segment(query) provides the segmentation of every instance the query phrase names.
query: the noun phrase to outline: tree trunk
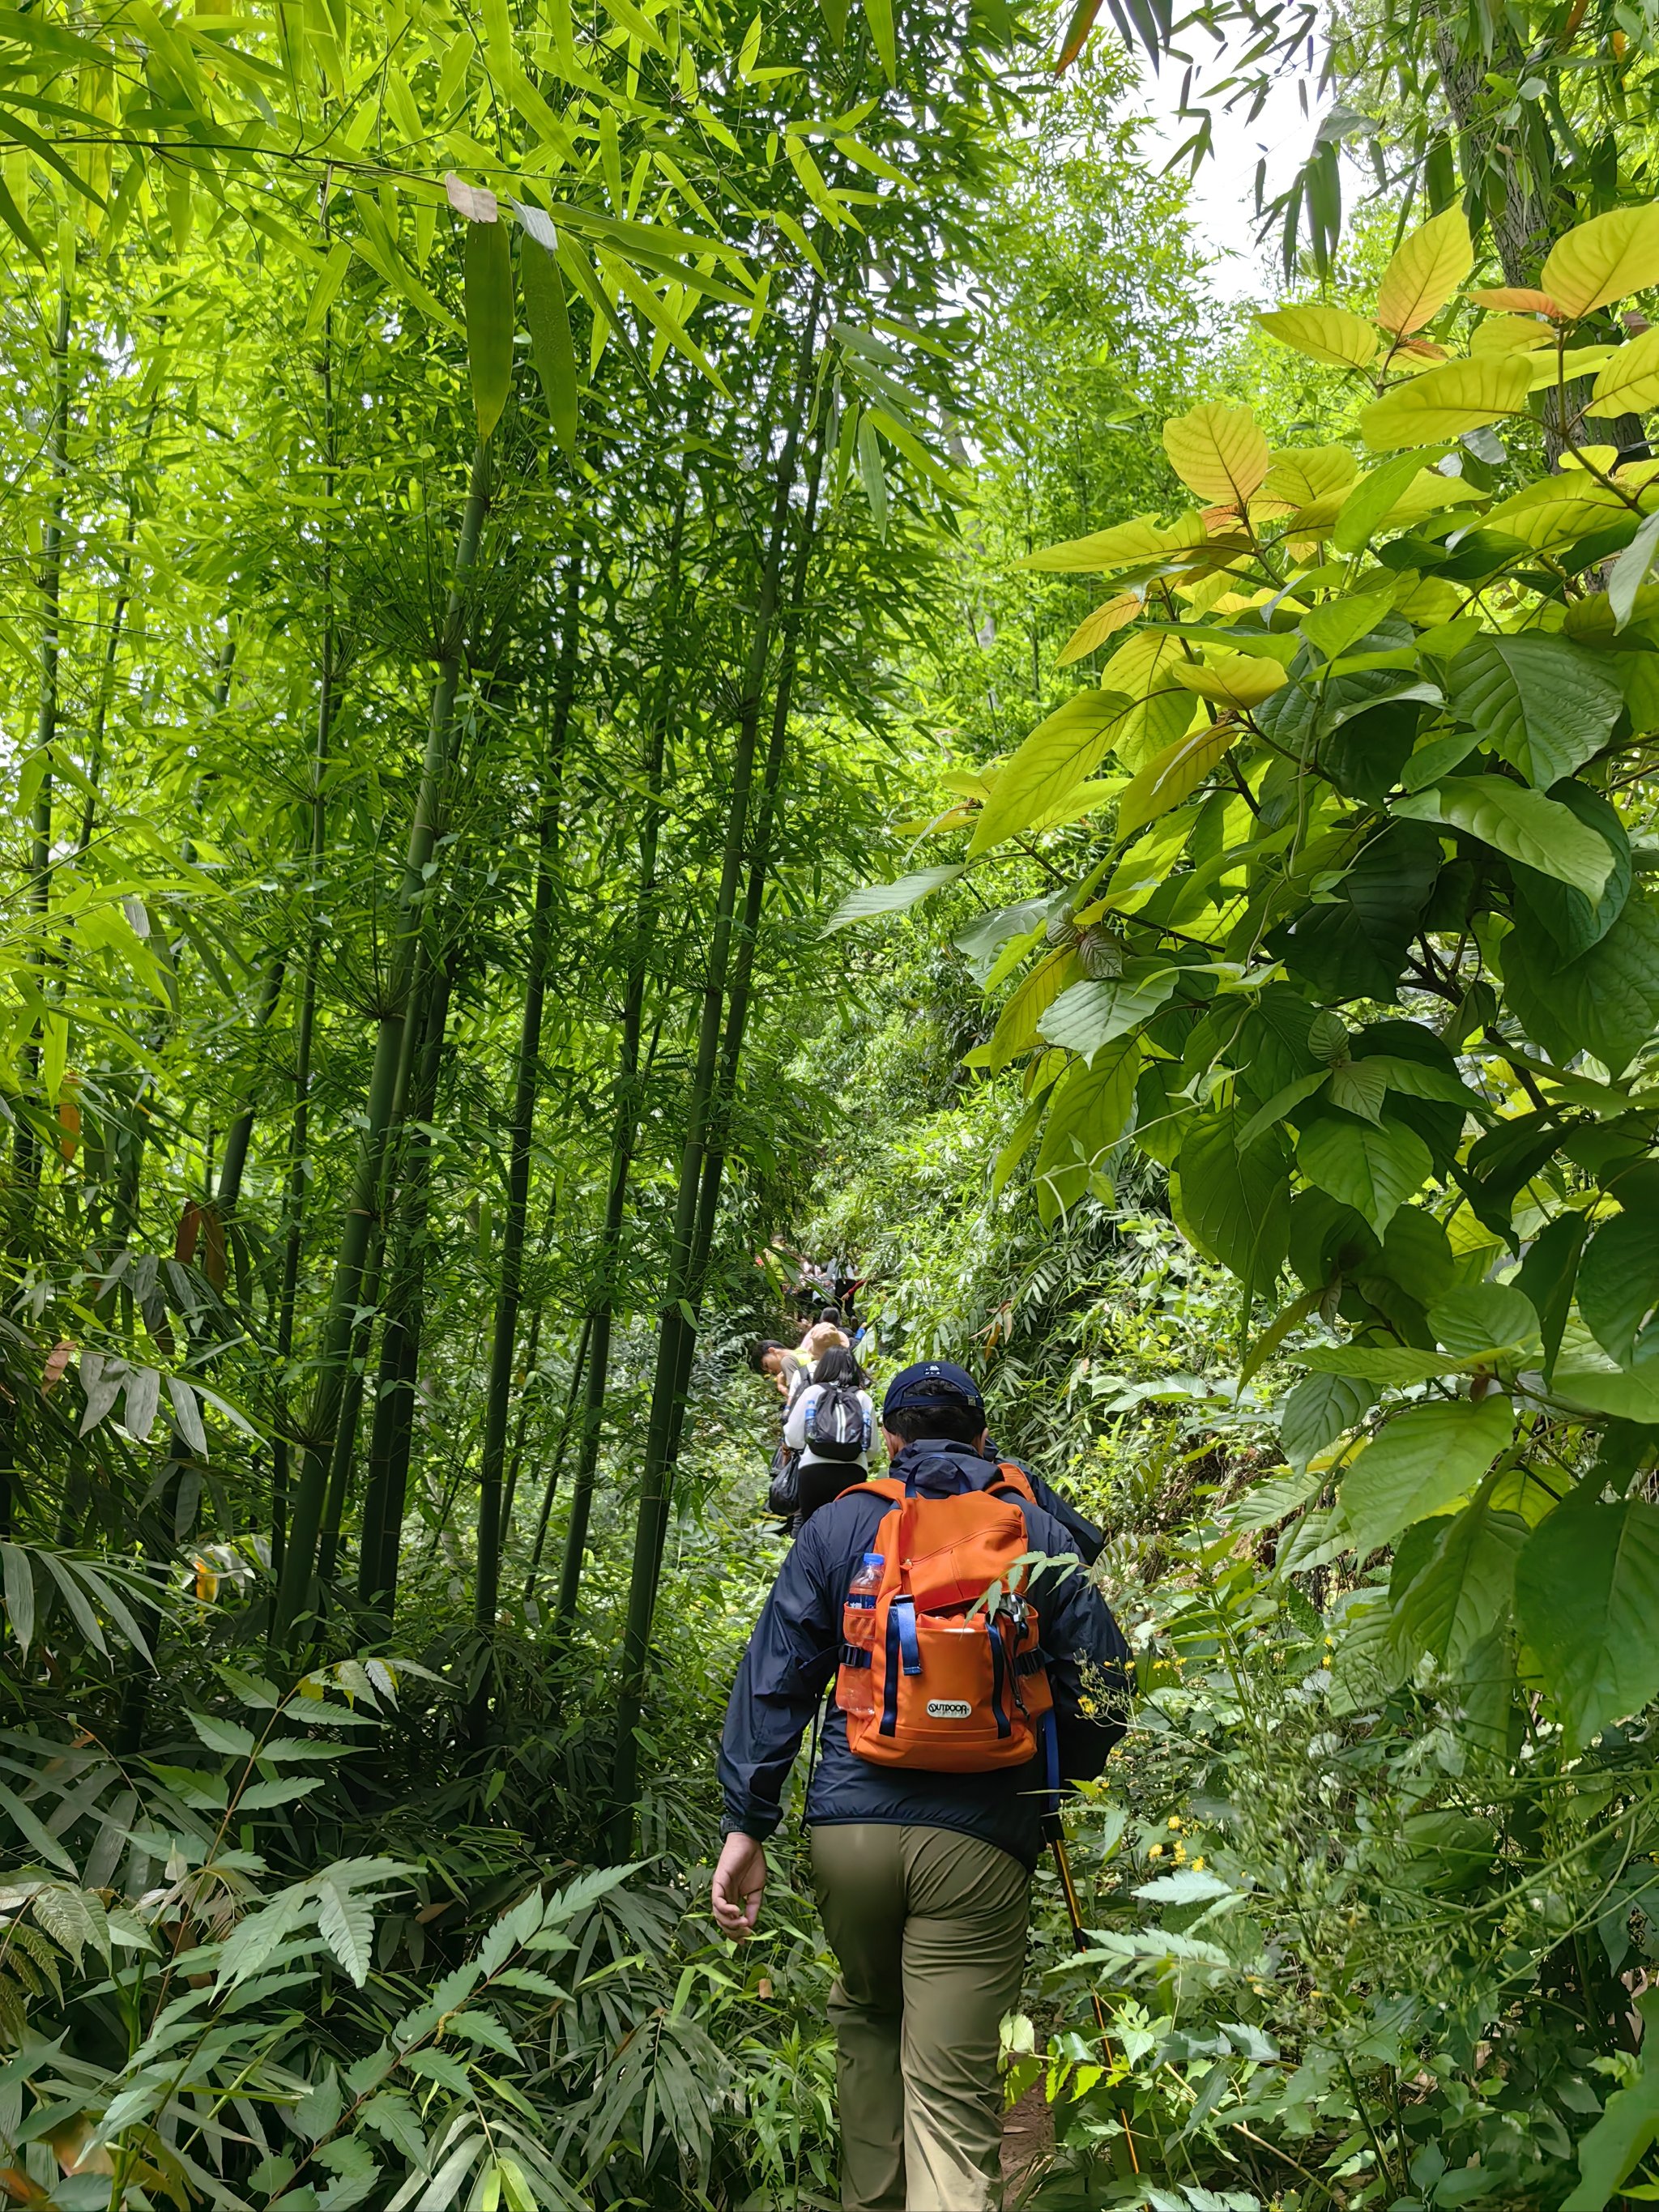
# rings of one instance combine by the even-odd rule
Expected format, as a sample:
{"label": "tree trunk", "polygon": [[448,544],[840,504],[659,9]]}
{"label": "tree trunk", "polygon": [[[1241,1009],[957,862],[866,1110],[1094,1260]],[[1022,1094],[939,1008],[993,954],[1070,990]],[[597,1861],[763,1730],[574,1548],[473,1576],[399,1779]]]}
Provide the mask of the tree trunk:
{"label": "tree trunk", "polygon": [[678,1181],[672,1245],[648,1420],[624,1633],[608,1820],[608,1844],[614,1857],[626,1857],[632,1830],[638,1755],[636,1729],[645,1688],[655,1590],[668,1525],[670,1454],[686,1358],[684,1344],[704,1156],[708,1139],[738,885],[742,873],[761,713],[800,441],[812,375],[819,293],[816,286],[803,331],[799,369],[777,472],[769,534],[761,560],[754,628],[743,683],[723,850]]}
{"label": "tree trunk", "polygon": [[590,1313],[584,1320],[579,1338],[558,1440],[544,1489],[533,1548],[524,1592],[526,1605],[532,1599],[544,1553],[552,1507],[568,1444],[574,1429],[594,1328],[594,1316]]}
{"label": "tree trunk", "polygon": [[276,1599],[272,1632],[278,1647],[291,1648],[308,1596],[364,1267],[378,1209],[404,1027],[409,1017],[415,952],[429,890],[426,872],[434,848],[437,817],[450,760],[452,725],[461,662],[465,587],[476,562],[489,500],[489,449],[481,440],[475,451],[457,550],[423,761],[410,825],[391,965],[377,1024],[375,1048],[351,1196],[342,1226],[319,1361],[319,1369]]}
{"label": "tree trunk", "polygon": [[[501,1507],[519,1316],[534,1121],[539,1079],[540,1042],[551,930],[555,872],[557,866],[564,754],[574,701],[580,627],[581,550],[579,545],[568,556],[564,582],[562,623],[552,717],[543,769],[536,870],[509,1146],[507,1205],[481,1457],[474,1608],[475,1626],[480,1637],[493,1644],[499,1598],[501,1560],[507,1532]],[[470,1712],[471,1730],[477,1741],[487,1723],[493,1683],[493,1664],[481,1668]]]}
{"label": "tree trunk", "polygon": [[677,498],[669,547],[665,614],[657,687],[647,732],[646,799],[639,832],[641,860],[622,1020],[607,1200],[589,1322],[587,1377],[578,1457],[555,1611],[557,1634],[567,1632],[576,1613],[608,1387],[609,1361],[623,1221],[639,1121],[639,1065],[650,949],[655,919],[661,791],[675,647],[680,631],[682,562],[686,496],[683,481]]}

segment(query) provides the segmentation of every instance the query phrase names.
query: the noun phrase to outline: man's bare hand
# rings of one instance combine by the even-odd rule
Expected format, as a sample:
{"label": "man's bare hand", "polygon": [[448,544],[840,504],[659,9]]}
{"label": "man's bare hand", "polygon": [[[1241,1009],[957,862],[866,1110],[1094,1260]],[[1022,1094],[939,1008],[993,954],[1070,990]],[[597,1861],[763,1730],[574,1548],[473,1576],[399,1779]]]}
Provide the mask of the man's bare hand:
{"label": "man's bare hand", "polygon": [[723,1934],[734,1942],[744,1942],[754,1929],[767,1879],[767,1865],[763,1844],[758,1840],[738,1832],[726,1837],[711,1884],[712,1912]]}

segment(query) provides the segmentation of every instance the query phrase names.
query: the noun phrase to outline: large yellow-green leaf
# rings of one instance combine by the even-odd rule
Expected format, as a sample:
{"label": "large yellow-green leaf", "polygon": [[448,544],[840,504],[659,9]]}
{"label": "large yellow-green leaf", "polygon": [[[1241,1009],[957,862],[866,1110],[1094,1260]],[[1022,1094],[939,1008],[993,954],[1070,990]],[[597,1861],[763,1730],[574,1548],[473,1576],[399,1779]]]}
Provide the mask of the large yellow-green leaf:
{"label": "large yellow-green leaf", "polygon": [[1175,672],[1189,659],[1189,651],[1176,631],[1140,630],[1121,645],[1103,670],[1102,684],[1132,702],[1108,731],[1107,744],[1127,770],[1136,771],[1188,730],[1198,710],[1192,694],[1177,680]]}
{"label": "large yellow-green leaf", "polygon": [[1448,694],[1459,718],[1539,790],[1545,790],[1588,762],[1607,744],[1624,706],[1624,695],[1601,656],[1558,635],[1532,629],[1512,634],[1485,633],[1458,655],[1451,665]]}
{"label": "large yellow-green leaf", "polygon": [[1346,446],[1330,445],[1274,454],[1260,495],[1297,509],[1340,492],[1352,484],[1358,471],[1358,462],[1351,449]]}
{"label": "large yellow-green leaf", "polygon": [[1188,512],[1166,526],[1142,517],[1079,539],[1066,541],[1024,556],[1016,565],[1041,573],[1102,573],[1160,558],[1164,555],[1196,549],[1205,543],[1206,534],[1200,515]]}
{"label": "large yellow-green leaf", "polygon": [[1213,702],[1245,710],[1260,704],[1290,681],[1285,668],[1270,657],[1239,653],[1221,653],[1207,663],[1184,661],[1171,667],[1172,678],[1186,689]]}
{"label": "large yellow-green leaf", "polygon": [[1583,535],[1605,529],[1612,519],[1609,508],[1621,514],[1630,512],[1616,490],[1577,471],[1565,471],[1534,482],[1487,511],[1482,526],[1540,551],[1571,544]]}
{"label": "large yellow-green leaf", "polygon": [[1509,1400],[1495,1393],[1477,1402],[1463,1399],[1420,1404],[1399,1412],[1350,1465],[1341,1485],[1339,1504],[1361,1556],[1390,1542],[1414,1522],[1446,1511],[1477,1486],[1513,1436],[1514,1413]]}
{"label": "large yellow-green leaf", "polygon": [[1580,1748],[1611,1723],[1641,1710],[1659,1692],[1659,1509],[1637,1498],[1604,1504],[1596,1483],[1586,1481],[1567,1504],[1548,1516],[1531,1535],[1516,1567],[1516,1604],[1519,1625],[1562,1716],[1569,1750]]}
{"label": "large yellow-green leaf", "polygon": [[1165,422],[1162,440],[1173,468],[1188,487],[1206,501],[1232,506],[1243,511],[1267,476],[1272,457],[1266,437],[1250,410],[1206,403]]}
{"label": "large yellow-green leaf", "polygon": [[1130,591],[1120,592],[1095,609],[1078,627],[1058,657],[1058,665],[1065,666],[1094,651],[1110,636],[1138,617],[1145,603],[1139,593]]}
{"label": "large yellow-green leaf", "polygon": [[1062,947],[1049,954],[1028,972],[1006,1003],[990,1040],[966,1055],[966,1064],[995,1072],[1040,1042],[1038,1025],[1047,1008],[1079,971],[1076,952]]}
{"label": "large yellow-green leaf", "polygon": [[971,858],[1020,832],[1055,805],[1091,775],[1109,747],[1110,728],[1131,702],[1115,692],[1091,690],[1076,694],[1033,730],[999,774],[976,825],[969,852]]}
{"label": "large yellow-green leaf", "polygon": [[1536,392],[1597,374],[1620,349],[1602,345],[1567,349],[1559,357],[1553,348],[1512,356],[1523,362],[1528,367],[1531,390]]}
{"label": "large yellow-green leaf", "polygon": [[511,389],[514,325],[512,266],[509,238],[505,226],[497,221],[467,222],[465,246],[465,299],[469,371],[479,434],[487,441],[500,419]]}
{"label": "large yellow-green leaf", "polygon": [[1242,733],[1242,726],[1231,721],[1217,724],[1204,723],[1176,741],[1139,771],[1122,796],[1118,811],[1117,832],[1121,840],[1188,798],[1200,785]]}
{"label": "large yellow-green leaf", "polygon": [[1474,356],[1528,350],[1553,342],[1555,333],[1547,324],[1534,316],[1493,314],[1487,316],[1472,335],[1468,350]]}
{"label": "large yellow-green leaf", "polygon": [[1315,360],[1335,366],[1363,369],[1373,360],[1380,343],[1374,325],[1346,309],[1307,304],[1258,314],[1255,319],[1273,338]]}
{"label": "large yellow-green leaf", "polygon": [[1461,207],[1452,207],[1431,220],[1405,239],[1393,255],[1379,289],[1376,320],[1397,337],[1407,337],[1427,323],[1451,300],[1473,265],[1473,246]]}
{"label": "large yellow-green leaf", "polygon": [[1595,411],[1609,416],[1626,411],[1644,412],[1659,404],[1659,326],[1647,330],[1618,349],[1597,376],[1591,398]]}
{"label": "large yellow-green leaf", "polygon": [[890,882],[861,885],[846,896],[826,922],[821,934],[827,935],[859,921],[903,912],[935,890],[956,880],[963,872],[960,865],[945,865],[921,871]]}
{"label": "large yellow-green leaf", "polygon": [[1382,451],[1448,440],[1504,417],[1525,413],[1531,386],[1530,373],[1524,359],[1506,356],[1468,359],[1431,369],[1389,391],[1362,410],[1359,426],[1368,445]]}
{"label": "large yellow-green leaf", "polygon": [[1540,287],[1568,316],[1583,317],[1607,304],[1659,283],[1659,204],[1619,210],[1595,217],[1574,228],[1557,242],[1544,264]]}

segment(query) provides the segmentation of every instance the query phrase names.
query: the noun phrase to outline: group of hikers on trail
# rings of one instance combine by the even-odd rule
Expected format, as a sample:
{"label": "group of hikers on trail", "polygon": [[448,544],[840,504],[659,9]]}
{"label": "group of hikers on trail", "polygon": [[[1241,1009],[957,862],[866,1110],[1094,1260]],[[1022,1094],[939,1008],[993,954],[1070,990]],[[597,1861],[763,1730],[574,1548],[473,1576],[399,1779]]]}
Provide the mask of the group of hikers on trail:
{"label": "group of hikers on trail", "polygon": [[[714,1920],[734,1942],[753,1933],[768,1876],[765,1844],[780,1825],[784,1787],[804,1737],[833,1690],[805,1796],[812,1876],[825,1934],[840,1970],[831,1989],[845,2212],[983,2212],[1000,2200],[1000,2026],[1019,1999],[1033,1874],[1066,1785],[1098,1777],[1126,1724],[1130,1656],[1121,1632],[1086,1572],[1102,1549],[1102,1534],[1029,1469],[995,1453],[979,1387],[963,1367],[939,1360],[908,1364],[887,1383],[878,1418],[838,1313],[827,1313],[794,1350],[769,1341],[757,1358],[786,1399],[783,1452],[796,1451],[788,1514],[794,1536],[742,1660],[728,1705],[719,1761],[725,1838],[711,1885]],[[870,1459],[885,1447],[886,1476],[866,1478]],[[771,1508],[779,1512],[779,1462],[775,1459]]]}

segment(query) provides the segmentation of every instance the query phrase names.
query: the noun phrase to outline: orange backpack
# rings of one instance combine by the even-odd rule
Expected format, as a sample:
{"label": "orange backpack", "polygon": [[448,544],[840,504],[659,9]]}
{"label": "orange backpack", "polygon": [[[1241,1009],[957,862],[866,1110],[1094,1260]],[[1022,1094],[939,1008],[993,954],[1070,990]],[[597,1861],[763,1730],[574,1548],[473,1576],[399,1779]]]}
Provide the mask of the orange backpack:
{"label": "orange backpack", "polygon": [[[1031,1541],[1024,1515],[1010,1493],[1036,1501],[1020,1469],[1005,1465],[994,1486],[938,1498],[911,1497],[899,1480],[866,1482],[857,1494],[876,1491],[894,1502],[870,1546],[884,1562],[873,1607],[846,1607],[836,1694],[852,1752],[876,1765],[945,1772],[981,1771],[1027,1763],[1039,1749],[1039,1727],[1054,1702],[1038,1641],[1038,1614],[1022,1594]],[[998,1583],[994,1605],[981,1602]]]}

